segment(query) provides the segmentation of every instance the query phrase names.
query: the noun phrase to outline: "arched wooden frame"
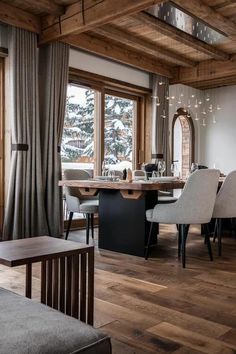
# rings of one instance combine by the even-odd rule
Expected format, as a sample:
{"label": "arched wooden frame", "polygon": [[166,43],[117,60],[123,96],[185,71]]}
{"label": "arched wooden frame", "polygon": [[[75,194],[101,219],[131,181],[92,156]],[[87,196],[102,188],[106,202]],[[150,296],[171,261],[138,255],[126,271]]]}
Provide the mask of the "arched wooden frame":
{"label": "arched wooden frame", "polygon": [[184,116],[188,122],[189,123],[190,131],[190,167],[193,162],[194,162],[195,156],[195,131],[193,122],[191,117],[188,117],[188,112],[182,108],[179,108],[174,116],[172,123],[172,145],[171,149],[172,157],[172,162],[174,159],[174,129],[175,123],[179,116]]}

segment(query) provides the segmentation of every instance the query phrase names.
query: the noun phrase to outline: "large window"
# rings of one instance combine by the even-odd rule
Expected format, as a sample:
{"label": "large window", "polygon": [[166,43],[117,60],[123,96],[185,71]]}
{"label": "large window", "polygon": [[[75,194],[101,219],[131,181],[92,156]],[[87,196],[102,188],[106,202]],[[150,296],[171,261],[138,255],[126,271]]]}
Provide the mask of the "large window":
{"label": "large window", "polygon": [[105,161],[108,165],[112,165],[113,169],[121,170],[125,168],[132,168],[134,144],[133,143],[134,139],[133,135],[134,129],[134,123],[136,112],[136,102],[130,99],[125,98],[107,94],[105,96],[105,117],[104,140],[104,157]]}
{"label": "large window", "polygon": [[137,163],[136,158],[137,135],[136,128],[137,123],[138,97],[132,96],[118,92],[106,90],[93,89],[89,87],[69,83],[67,93],[67,101],[61,152],[63,169],[74,168],[90,170],[92,174],[101,174],[101,169],[102,161],[105,161],[106,166],[115,170],[121,171],[125,168],[135,168]]}

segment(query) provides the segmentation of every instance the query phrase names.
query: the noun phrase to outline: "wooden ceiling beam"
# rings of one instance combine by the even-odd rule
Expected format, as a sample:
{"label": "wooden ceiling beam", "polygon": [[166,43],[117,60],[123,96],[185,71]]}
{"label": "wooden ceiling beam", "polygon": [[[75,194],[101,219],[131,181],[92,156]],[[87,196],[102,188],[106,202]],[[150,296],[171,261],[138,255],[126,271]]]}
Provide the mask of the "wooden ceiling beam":
{"label": "wooden ceiling beam", "polygon": [[210,89],[220,87],[232,85],[236,85],[236,75],[228,78],[223,78],[217,79],[198,82],[191,83],[191,86],[202,90]]}
{"label": "wooden ceiling beam", "polygon": [[40,19],[36,16],[29,13],[25,11],[8,4],[4,3],[0,0],[0,21],[9,25],[10,25],[24,29],[32,32],[39,33],[40,33],[41,29],[41,24]]}
{"label": "wooden ceiling beam", "polygon": [[193,84],[210,81],[213,80],[222,79],[222,81],[227,80],[235,76],[236,76],[236,54],[234,54],[228,62],[223,61],[209,60],[201,62],[194,68],[176,68],[175,71],[174,78],[170,80],[172,84],[177,83],[185,84],[190,86]]}
{"label": "wooden ceiling beam", "polygon": [[202,20],[217,30],[218,29],[224,33],[232,39],[236,39],[236,25],[234,22],[227,18],[223,16],[215,10],[200,0],[173,0],[174,3],[183,9],[192,14],[198,18]]}
{"label": "wooden ceiling beam", "polygon": [[[64,6],[59,5],[54,2],[55,1],[49,0],[11,0],[11,5],[18,8],[25,10],[23,11],[31,12],[35,14],[39,14],[40,15],[45,14],[62,15],[64,12]],[[9,0],[3,0],[4,3],[9,3]]]}
{"label": "wooden ceiling beam", "polygon": [[136,50],[132,50],[124,45],[119,45],[115,42],[111,40],[106,40],[93,35],[85,34],[71,35],[64,39],[64,43],[65,42],[76,48],[79,48],[84,50],[106,58],[111,59],[118,62],[129,65],[136,68],[149,72],[159,74],[171,78],[172,76],[172,69],[166,65],[160,62],[158,62],[156,58],[146,55],[141,52]]}
{"label": "wooden ceiling beam", "polygon": [[205,54],[215,59],[220,60],[228,60],[230,55],[217,48],[197,39],[190,35],[172,26],[165,22],[158,19],[147,13],[142,12],[131,16],[141,22],[146,24],[160,33],[177,41],[187,46]]}
{"label": "wooden ceiling beam", "polygon": [[129,46],[134,49],[138,49],[159,59],[166,60],[177,65],[188,67],[194,66],[198,63],[167,49],[159,45],[146,40],[131,33],[120,29],[113,25],[106,25],[97,28],[94,32],[118,42]]}
{"label": "wooden ceiling beam", "polygon": [[42,22],[42,34],[40,39],[40,43],[44,43],[61,39],[68,35],[75,33],[80,33],[88,31],[117,19],[119,17],[138,12],[155,4],[160,4],[163,0],[110,0],[87,0],[84,2],[81,0],[67,7],[63,16],[45,16]]}

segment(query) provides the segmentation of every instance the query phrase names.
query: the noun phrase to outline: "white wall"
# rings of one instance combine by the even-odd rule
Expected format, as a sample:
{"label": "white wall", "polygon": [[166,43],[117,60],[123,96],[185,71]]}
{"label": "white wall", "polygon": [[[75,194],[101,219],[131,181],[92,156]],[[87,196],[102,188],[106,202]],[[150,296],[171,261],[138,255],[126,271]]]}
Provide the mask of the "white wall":
{"label": "white wall", "polygon": [[221,110],[216,112],[215,116],[216,120],[215,125],[213,122],[212,115],[207,117],[207,126],[202,130],[201,139],[201,155],[202,163],[212,168],[214,167],[219,168],[222,172],[226,174],[236,168],[236,86],[229,86],[207,91],[210,94],[215,105],[219,104],[221,106]]}
{"label": "white wall", "polygon": [[69,63],[70,67],[109,77],[115,79],[123,81],[129,83],[147,88],[151,87],[150,86],[149,74],[140,70],[108,60],[104,59],[100,57],[77,50],[71,49],[70,52]]}

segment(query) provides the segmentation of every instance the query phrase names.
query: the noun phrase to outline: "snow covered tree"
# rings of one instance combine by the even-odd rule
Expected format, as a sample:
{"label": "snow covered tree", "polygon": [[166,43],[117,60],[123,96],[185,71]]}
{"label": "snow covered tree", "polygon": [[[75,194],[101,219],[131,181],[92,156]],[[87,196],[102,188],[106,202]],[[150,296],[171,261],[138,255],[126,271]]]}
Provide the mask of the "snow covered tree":
{"label": "snow covered tree", "polygon": [[[74,95],[72,86],[72,90],[68,92],[62,144],[62,162],[80,162],[87,158],[92,162],[94,155],[94,118],[94,106],[95,94],[93,90],[74,87],[77,91]],[[131,100],[109,95],[105,95],[105,121],[104,142],[106,163],[113,164],[126,160],[132,161],[132,131],[134,104]]]}

